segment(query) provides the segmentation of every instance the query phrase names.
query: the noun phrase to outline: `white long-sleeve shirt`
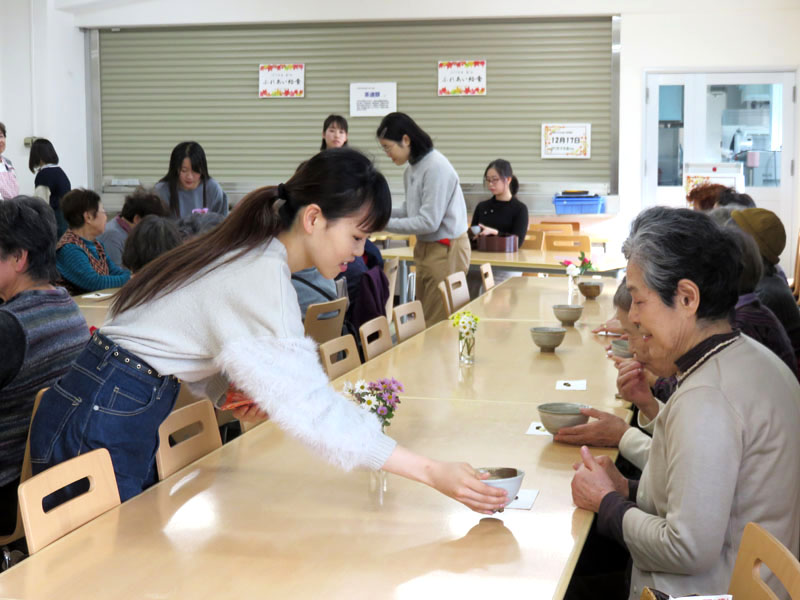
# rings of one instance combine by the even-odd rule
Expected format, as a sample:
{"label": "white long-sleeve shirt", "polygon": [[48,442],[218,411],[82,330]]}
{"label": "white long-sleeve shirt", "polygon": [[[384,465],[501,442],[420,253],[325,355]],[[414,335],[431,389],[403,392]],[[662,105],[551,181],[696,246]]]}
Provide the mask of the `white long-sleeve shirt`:
{"label": "white long-sleeve shirt", "polygon": [[389,232],[415,234],[420,241],[433,242],[443,239],[455,239],[465,233],[468,225],[467,220],[466,205],[457,173],[446,157],[437,150],[433,149],[415,164],[409,164],[404,173],[405,201],[402,206],[393,209],[391,218],[386,228]]}
{"label": "white long-sleeve shirt", "polygon": [[211,271],[207,269],[181,288],[110,318],[101,329],[102,333],[155,368],[162,375],[173,375],[185,381],[205,384],[208,396],[214,399],[225,392],[229,380],[255,400],[280,427],[318,451],[328,460],[345,469],[362,466],[378,469],[387,461],[397,443],[382,433],[377,417],[336,393],[331,387],[319,361],[316,344],[305,337],[297,297],[291,282],[286,249],[276,238],[266,245]]}

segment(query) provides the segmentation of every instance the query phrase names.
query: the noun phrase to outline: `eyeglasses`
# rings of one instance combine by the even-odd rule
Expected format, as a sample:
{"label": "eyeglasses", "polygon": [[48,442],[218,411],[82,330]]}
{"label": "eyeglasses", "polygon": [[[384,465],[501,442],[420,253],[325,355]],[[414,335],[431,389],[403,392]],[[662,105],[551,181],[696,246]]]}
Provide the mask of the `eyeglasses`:
{"label": "eyeglasses", "polygon": [[485,178],[485,182],[490,185],[495,185],[501,181],[501,179],[499,178]]}
{"label": "eyeglasses", "polygon": [[383,150],[386,154],[389,154],[395,144],[391,145],[393,146],[384,145],[382,144],[381,146]]}

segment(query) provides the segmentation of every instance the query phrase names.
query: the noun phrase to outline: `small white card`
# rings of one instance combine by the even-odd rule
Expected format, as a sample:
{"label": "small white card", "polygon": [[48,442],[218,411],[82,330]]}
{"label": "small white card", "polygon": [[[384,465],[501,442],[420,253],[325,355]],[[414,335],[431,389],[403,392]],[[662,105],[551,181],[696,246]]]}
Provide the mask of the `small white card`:
{"label": "small white card", "polygon": [[521,489],[514,500],[505,507],[507,509],[511,509],[530,510],[532,507],[538,494],[538,490],[534,489]]}
{"label": "small white card", "polygon": [[556,384],[556,390],[569,391],[585,391],[587,388],[587,384],[586,380],[559,380]]}
{"label": "small white card", "polygon": [[552,434],[547,431],[544,427],[541,422],[533,421],[526,432],[526,435],[537,435],[552,436]]}

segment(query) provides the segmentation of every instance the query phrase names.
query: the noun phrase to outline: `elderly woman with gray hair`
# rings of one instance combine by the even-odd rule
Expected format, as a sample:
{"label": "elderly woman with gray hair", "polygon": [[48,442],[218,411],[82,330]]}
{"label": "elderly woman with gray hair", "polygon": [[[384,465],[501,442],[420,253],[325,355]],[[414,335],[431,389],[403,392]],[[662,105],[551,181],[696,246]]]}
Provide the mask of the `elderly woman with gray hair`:
{"label": "elderly woman with gray hair", "polygon": [[629,598],[639,598],[644,585],[677,596],[693,593],[716,594],[726,593],[744,527],[751,520],[765,527],[797,556],[800,537],[800,440],[800,387],[794,374],[773,352],[731,328],[728,316],[736,305],[741,253],[732,238],[705,215],[688,210],[656,207],[639,214],[623,249],[628,260],[627,282],[633,301],[628,318],[638,328],[655,368],[667,358],[678,367],[678,387],[656,419],[648,461],[638,482],[625,479],[608,459],[595,459],[584,445],[572,485],[573,499],[578,507],[599,512],[598,530],[625,545],[633,560]]}

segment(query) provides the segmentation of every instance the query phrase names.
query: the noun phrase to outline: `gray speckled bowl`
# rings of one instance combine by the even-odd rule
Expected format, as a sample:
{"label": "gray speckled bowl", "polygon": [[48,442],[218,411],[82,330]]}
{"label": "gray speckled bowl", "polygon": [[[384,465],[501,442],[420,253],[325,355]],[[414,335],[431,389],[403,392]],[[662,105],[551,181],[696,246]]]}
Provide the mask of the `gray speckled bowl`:
{"label": "gray speckled bowl", "polygon": [[577,304],[571,304],[569,305],[562,304],[558,305],[554,305],[553,308],[554,313],[563,326],[572,326],[581,316],[583,309],[583,305]]}
{"label": "gray speckled bowl", "polygon": [[581,414],[580,409],[588,406],[576,403],[558,402],[542,404],[538,406],[538,410],[542,424],[550,433],[555,434],[562,428],[588,423],[589,416]]}
{"label": "gray speckled bowl", "polygon": [[566,333],[566,329],[562,327],[532,327],[530,331],[533,341],[540,348],[542,352],[554,352],[555,348],[561,344]]}

